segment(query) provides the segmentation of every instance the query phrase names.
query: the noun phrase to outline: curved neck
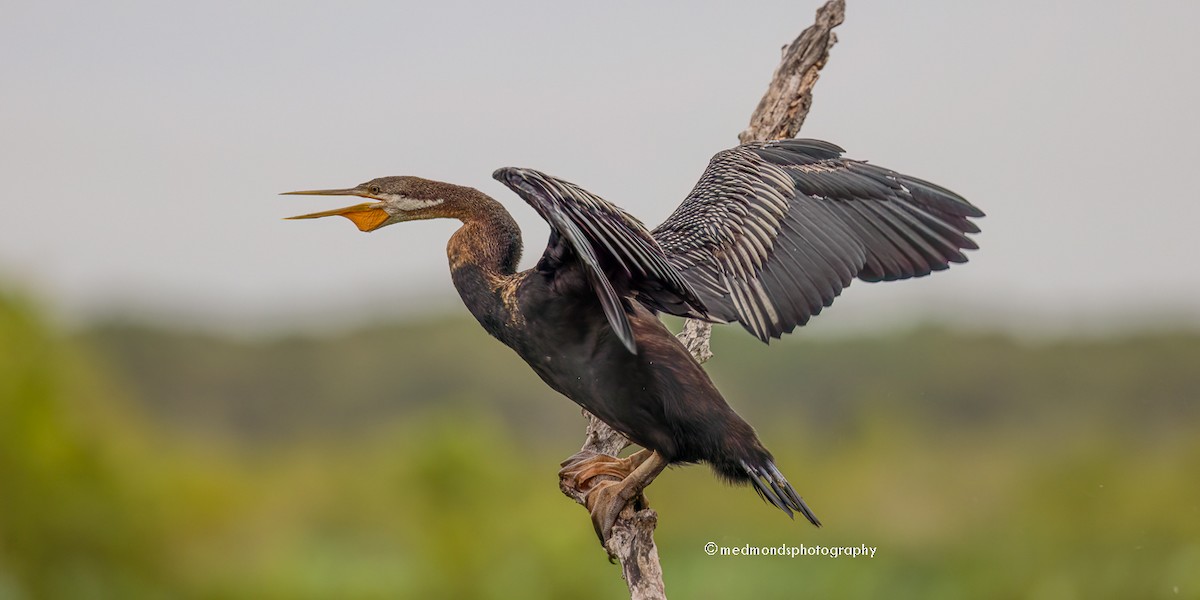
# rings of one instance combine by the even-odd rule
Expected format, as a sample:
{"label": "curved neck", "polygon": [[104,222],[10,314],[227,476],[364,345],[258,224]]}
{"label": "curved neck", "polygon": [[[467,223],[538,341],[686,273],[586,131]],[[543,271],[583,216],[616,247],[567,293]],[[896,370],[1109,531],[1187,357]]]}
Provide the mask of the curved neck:
{"label": "curved neck", "polygon": [[475,190],[468,201],[457,205],[461,208],[454,216],[464,223],[451,237],[447,249],[452,279],[465,305],[487,331],[499,339],[506,340],[507,323],[519,317],[519,308],[512,304],[514,285],[519,278],[514,276],[522,247],[520,231],[514,219],[497,201]]}
{"label": "curved neck", "polygon": [[522,252],[522,243],[520,230],[516,222],[499,202],[477,190],[470,189],[471,194],[460,203],[453,216],[463,222],[463,226],[451,236],[447,248],[451,270],[456,271],[467,266],[474,266],[491,276],[506,276],[514,274]]}

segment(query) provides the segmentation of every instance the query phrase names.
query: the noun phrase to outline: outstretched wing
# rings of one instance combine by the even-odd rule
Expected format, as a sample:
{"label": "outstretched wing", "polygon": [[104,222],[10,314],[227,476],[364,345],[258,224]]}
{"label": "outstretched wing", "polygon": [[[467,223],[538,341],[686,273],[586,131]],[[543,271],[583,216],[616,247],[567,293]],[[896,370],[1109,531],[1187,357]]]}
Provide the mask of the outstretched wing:
{"label": "outstretched wing", "polygon": [[960,250],[978,248],[966,234],[980,231],[969,219],[985,214],[955,193],[922,180],[862,162],[841,158],[842,148],[821,140],[792,139],[742,145],[716,154],[692,192],[668,219],[652,231],[654,236],[682,276],[696,290],[713,319],[738,322],[763,341],[792,331],[828,306],[855,277],[868,281],[892,280],[923,276],[967,259]]}
{"label": "outstretched wing", "polygon": [[503,168],[494,172],[493,177],[508,186],[534,208],[551,226],[550,240],[537,268],[544,271],[555,271],[564,266],[581,265],[589,284],[599,299],[610,325],[624,345],[636,354],[636,343],[621,298],[635,294],[653,304],[669,307],[674,313],[705,316],[704,305],[689,285],[680,275],[642,223],[614,205],[570,183],[530,169]]}

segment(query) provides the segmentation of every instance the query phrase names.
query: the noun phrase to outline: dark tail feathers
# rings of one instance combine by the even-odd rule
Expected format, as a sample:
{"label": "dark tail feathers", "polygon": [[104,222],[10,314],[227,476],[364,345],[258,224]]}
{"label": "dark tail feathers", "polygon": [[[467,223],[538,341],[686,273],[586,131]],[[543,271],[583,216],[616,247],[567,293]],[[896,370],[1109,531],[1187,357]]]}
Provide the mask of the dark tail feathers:
{"label": "dark tail feathers", "polygon": [[766,461],[763,466],[753,466],[742,460],[741,466],[758,494],[765,500],[794,518],[793,511],[800,512],[815,526],[820,527],[821,523],[804,501],[791,486],[772,461]]}

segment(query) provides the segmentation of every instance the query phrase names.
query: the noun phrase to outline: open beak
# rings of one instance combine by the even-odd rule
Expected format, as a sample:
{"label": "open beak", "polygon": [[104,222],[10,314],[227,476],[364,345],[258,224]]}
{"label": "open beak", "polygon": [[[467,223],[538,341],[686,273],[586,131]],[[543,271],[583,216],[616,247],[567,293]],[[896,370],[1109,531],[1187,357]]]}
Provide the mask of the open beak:
{"label": "open beak", "polygon": [[[288,220],[305,219],[310,219],[331,216],[342,216],[354,223],[360,231],[367,232],[375,230],[382,226],[389,220],[390,216],[383,208],[385,204],[380,201],[376,201],[325,211],[289,217]],[[280,195],[311,195],[334,196],[357,196],[371,198],[366,191],[358,188],[349,188],[345,189],[311,190],[287,192]]]}

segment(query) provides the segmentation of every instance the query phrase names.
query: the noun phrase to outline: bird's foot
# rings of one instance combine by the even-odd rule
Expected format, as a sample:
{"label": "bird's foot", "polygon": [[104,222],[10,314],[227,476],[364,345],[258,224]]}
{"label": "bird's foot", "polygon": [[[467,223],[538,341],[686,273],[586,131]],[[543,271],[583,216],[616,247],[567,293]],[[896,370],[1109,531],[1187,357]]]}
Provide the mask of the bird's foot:
{"label": "bird's foot", "polygon": [[628,507],[632,512],[646,509],[650,507],[641,489],[635,491],[633,483],[627,479],[619,481],[599,481],[586,497],[586,506],[589,511],[595,531],[603,547],[611,536],[613,528],[624,510]]}
{"label": "bird's foot", "polygon": [[642,491],[666,465],[665,461],[649,450],[644,449],[624,459],[590,453],[580,453],[563,463],[563,467],[560,471],[560,485],[578,490],[584,494],[584,503],[591,515],[594,528],[602,545],[610,538],[613,527],[626,507],[636,511],[650,507]]}
{"label": "bird's foot", "polygon": [[[621,458],[590,452],[580,452],[563,462],[559,475],[561,484],[587,494],[600,483],[624,480],[653,453],[649,450],[643,449],[625,458]],[[597,480],[601,475],[605,478]]]}

